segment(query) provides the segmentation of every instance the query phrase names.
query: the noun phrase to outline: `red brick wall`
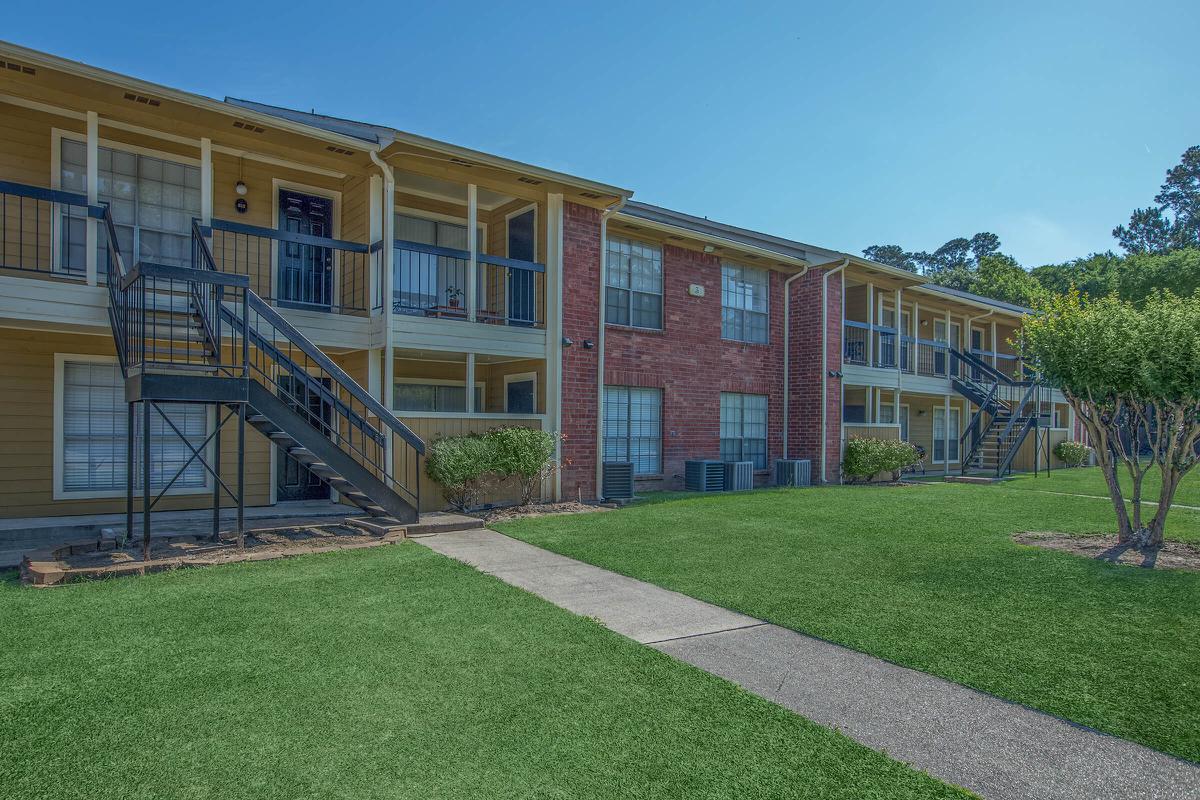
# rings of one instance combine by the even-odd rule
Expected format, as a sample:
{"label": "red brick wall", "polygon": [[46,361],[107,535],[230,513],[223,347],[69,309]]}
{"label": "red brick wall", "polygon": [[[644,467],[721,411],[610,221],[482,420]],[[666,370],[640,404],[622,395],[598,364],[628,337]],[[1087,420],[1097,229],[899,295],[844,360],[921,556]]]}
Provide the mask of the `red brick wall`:
{"label": "red brick wall", "polygon": [[563,350],[562,401],[563,464],[561,470],[562,497],[573,500],[581,493],[584,499],[594,499],[597,494],[595,479],[597,416],[597,383],[598,349],[584,349],[584,340],[596,341],[598,337],[600,262],[600,210],[567,202],[564,206],[563,251],[563,336],[572,340],[575,344]]}
{"label": "red brick wall", "polygon": [[[811,459],[814,483],[820,480],[821,378],[822,374],[820,301],[825,270],[814,268],[792,283],[792,298],[790,332],[792,350],[789,371],[791,413],[789,423],[788,458]],[[837,482],[840,474],[841,402],[841,379],[827,376],[826,385],[827,418],[826,423],[826,481]],[[840,274],[829,278],[826,300],[828,333],[825,339],[828,354],[825,370],[836,372],[841,370],[842,302]]]}
{"label": "red brick wall", "polygon": [[[667,245],[663,247],[664,293],[664,330],[648,331],[610,325],[606,327],[605,383],[662,389],[662,475],[638,481],[638,489],[681,488],[685,460],[719,457],[720,392],[762,394],[768,396],[768,467],[783,454],[783,379],[784,273],[770,272],[770,343],[764,345],[721,340],[721,259],[688,249]],[[597,350],[583,349],[584,339],[596,340],[601,256],[599,249],[599,211],[567,203],[564,212],[564,334],[576,344],[564,350],[563,405],[564,460],[562,488],[564,498],[594,498],[597,419]],[[793,282],[790,458],[813,458],[815,480],[819,455],[820,396],[819,300],[821,270],[810,270],[809,274]],[[827,462],[831,481],[837,478],[840,455],[840,381],[828,379],[829,400]],[[830,280],[829,307],[829,370],[840,370],[841,282],[836,278]],[[704,297],[692,297],[688,292],[690,283],[704,286]]]}

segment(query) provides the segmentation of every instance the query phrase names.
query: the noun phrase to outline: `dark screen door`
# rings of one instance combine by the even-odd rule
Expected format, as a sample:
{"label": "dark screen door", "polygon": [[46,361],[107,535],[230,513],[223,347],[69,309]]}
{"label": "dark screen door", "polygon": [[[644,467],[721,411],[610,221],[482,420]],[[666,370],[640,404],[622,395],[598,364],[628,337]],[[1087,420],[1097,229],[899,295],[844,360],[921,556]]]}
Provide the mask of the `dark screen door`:
{"label": "dark screen door", "polygon": [[[531,270],[511,268],[508,271],[508,324],[531,326],[536,322],[536,308],[535,291],[536,273]],[[510,218],[508,222],[507,254],[509,258],[530,262],[536,261],[536,216],[534,208]]]}
{"label": "dark screen door", "polygon": [[[279,245],[279,301],[290,305],[318,310],[329,310],[333,302],[333,250],[302,241],[290,241],[285,238]],[[327,198],[318,197],[282,189],[279,193],[279,228],[282,233],[325,238],[330,238],[332,231],[332,201]]]}

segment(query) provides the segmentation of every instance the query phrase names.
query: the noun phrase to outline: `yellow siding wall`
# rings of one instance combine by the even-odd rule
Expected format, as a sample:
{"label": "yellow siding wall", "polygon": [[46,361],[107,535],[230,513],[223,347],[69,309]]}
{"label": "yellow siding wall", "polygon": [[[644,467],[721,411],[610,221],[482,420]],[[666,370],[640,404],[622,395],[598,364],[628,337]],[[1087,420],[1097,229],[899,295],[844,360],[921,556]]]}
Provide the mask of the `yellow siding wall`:
{"label": "yellow siding wall", "polygon": [[[116,356],[110,337],[0,329],[0,401],[6,412],[0,416],[0,516],[10,517],[123,512],[125,505],[124,497],[86,500],[53,500],[54,369],[56,353]],[[248,428],[246,461],[247,505],[269,504],[270,484],[269,443],[254,430]],[[232,487],[236,479],[236,425],[230,425],[222,432],[222,477]],[[166,496],[156,507],[161,510],[210,507],[211,491],[195,495]]]}

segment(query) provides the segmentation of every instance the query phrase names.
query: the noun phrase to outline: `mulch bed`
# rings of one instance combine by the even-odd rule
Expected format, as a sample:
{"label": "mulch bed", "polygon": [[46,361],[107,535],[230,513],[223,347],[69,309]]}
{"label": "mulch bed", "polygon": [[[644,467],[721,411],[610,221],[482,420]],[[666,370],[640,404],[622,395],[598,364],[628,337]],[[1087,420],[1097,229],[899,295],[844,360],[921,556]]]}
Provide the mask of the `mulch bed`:
{"label": "mulch bed", "polygon": [[352,526],[333,523],[326,525],[296,526],[250,531],[244,536],[244,547],[240,548],[235,537],[224,533],[218,542],[211,542],[208,537],[187,535],[154,537],[151,544],[150,560],[143,561],[141,539],[128,542],[122,547],[116,547],[112,539],[85,540],[27,554],[22,567],[23,583],[41,586],[198,566],[207,566],[226,563],[267,560],[300,555],[377,546],[395,541],[395,537],[377,535]]}
{"label": "mulch bed", "polygon": [[1200,546],[1167,540],[1161,548],[1150,550],[1140,550],[1128,546],[1118,545],[1116,536],[1100,535],[1071,535],[1053,532],[1026,532],[1013,535],[1013,540],[1020,544],[1055,550],[1079,556],[1112,563],[1151,569],[1170,569],[1190,571],[1200,571]]}
{"label": "mulch bed", "polygon": [[604,505],[586,504],[572,501],[568,502],[537,504],[499,508],[488,511],[480,515],[485,524],[499,523],[524,518],[551,515],[600,512],[616,509],[616,505]]}

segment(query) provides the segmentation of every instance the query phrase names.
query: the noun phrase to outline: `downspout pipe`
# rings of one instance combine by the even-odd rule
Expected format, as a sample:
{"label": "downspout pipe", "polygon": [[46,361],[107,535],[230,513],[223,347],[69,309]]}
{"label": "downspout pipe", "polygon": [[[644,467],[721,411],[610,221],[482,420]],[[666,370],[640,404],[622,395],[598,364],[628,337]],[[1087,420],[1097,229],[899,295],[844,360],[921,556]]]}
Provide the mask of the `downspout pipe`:
{"label": "downspout pipe", "polygon": [[828,416],[827,386],[828,380],[828,310],[827,305],[829,278],[841,272],[849,265],[850,258],[846,256],[838,266],[825,272],[822,280],[821,303],[821,311],[822,327],[820,340],[822,344],[821,395],[821,405],[820,475],[822,484],[827,483],[827,438]]}
{"label": "downspout pipe", "polygon": [[607,226],[608,220],[625,205],[627,199],[623,198],[602,213],[600,223],[600,243],[598,304],[597,357],[597,398],[595,454],[595,487],[597,500],[602,500],[603,460],[604,379],[605,373],[606,294],[605,275],[606,270]]}
{"label": "downspout pipe", "polygon": [[791,348],[790,339],[790,287],[793,281],[806,275],[810,267],[806,264],[800,272],[789,277],[784,284],[784,328],[783,399],[783,459],[789,459],[790,398],[790,352]]}

